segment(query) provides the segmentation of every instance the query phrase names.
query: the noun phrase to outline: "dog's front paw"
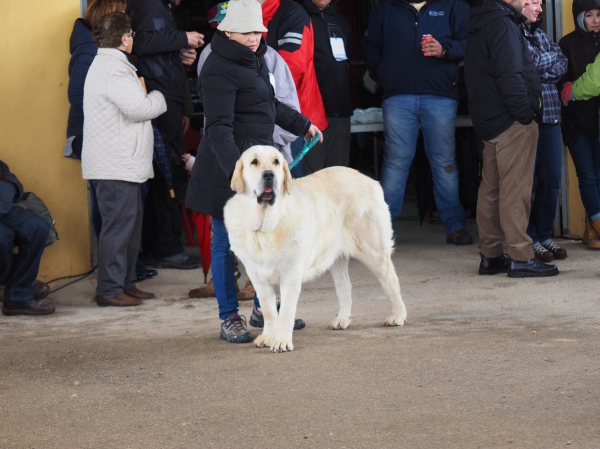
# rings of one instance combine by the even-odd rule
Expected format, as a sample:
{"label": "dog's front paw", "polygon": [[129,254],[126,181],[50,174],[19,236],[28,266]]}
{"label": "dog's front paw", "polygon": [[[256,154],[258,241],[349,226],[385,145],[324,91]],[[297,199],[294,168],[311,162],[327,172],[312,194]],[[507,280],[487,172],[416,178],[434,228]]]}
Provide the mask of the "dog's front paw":
{"label": "dog's front paw", "polygon": [[253,342],[254,347],[271,347],[274,337],[271,335],[268,335],[262,334],[256,338]]}
{"label": "dog's front paw", "polygon": [[352,317],[349,316],[345,317],[337,317],[329,324],[329,328],[335,330],[340,330],[347,329],[349,326],[351,322],[351,318]]}
{"label": "dog's front paw", "polygon": [[276,340],[271,344],[270,348],[271,352],[276,352],[274,353],[280,352],[293,351],[293,347],[292,340],[290,339],[278,339],[280,340]]}
{"label": "dog's front paw", "polygon": [[404,324],[406,317],[406,315],[403,316],[392,314],[388,316],[384,322],[385,327],[386,326],[400,326]]}

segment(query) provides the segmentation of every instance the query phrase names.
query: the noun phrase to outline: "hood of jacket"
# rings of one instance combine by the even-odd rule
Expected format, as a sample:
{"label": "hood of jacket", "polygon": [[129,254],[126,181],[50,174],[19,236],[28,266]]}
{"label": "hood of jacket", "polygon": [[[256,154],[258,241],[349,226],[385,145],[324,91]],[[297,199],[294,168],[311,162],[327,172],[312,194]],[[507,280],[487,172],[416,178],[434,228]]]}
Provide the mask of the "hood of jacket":
{"label": "hood of jacket", "polygon": [[330,4],[322,10],[321,10],[314,4],[312,0],[303,0],[302,3],[303,8],[307,11],[308,14],[322,14],[320,13],[326,14],[333,15],[338,12],[337,6],[338,0],[332,0]]}
{"label": "hood of jacket", "polygon": [[252,50],[237,42],[226,37],[219,33],[216,33],[211,42],[211,49],[222,57],[232,62],[254,69],[258,68],[260,59],[263,58],[267,48],[266,42],[264,36],[262,37],[258,48],[256,52],[252,52]]}
{"label": "hood of jacket", "polygon": [[507,3],[501,0],[485,0],[482,6],[470,8],[470,18],[465,27],[468,34],[477,34],[492,21],[502,17],[508,16],[514,22],[519,25],[526,21],[526,17],[524,16]]}
{"label": "hood of jacket", "polygon": [[581,28],[578,23],[577,18],[581,13],[594,9],[600,9],[600,0],[574,0],[572,6],[572,10],[575,29],[580,32],[587,33],[587,31]]}
{"label": "hood of jacket", "polygon": [[70,40],[70,51],[71,55],[74,54],[77,49],[84,46],[90,45],[94,48],[89,48],[95,56],[97,49],[97,45],[92,36],[92,31],[86,24],[83,19],[79,18],[75,21]]}

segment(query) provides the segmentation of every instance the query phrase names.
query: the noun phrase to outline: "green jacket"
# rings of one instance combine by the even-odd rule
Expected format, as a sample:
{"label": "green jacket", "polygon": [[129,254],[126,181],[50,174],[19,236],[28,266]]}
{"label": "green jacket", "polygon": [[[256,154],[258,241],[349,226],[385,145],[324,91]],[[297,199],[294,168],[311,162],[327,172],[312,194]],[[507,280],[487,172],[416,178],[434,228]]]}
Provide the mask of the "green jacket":
{"label": "green jacket", "polygon": [[600,95],[600,59],[598,56],[592,64],[587,65],[586,70],[572,85],[572,95],[578,100],[587,100]]}

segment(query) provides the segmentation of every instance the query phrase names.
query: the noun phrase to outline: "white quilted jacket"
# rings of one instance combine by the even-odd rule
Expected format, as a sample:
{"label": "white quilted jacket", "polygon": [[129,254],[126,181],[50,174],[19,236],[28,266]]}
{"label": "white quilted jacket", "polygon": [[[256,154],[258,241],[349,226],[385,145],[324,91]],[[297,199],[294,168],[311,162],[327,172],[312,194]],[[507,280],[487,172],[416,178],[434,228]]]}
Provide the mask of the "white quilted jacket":
{"label": "white quilted jacket", "polygon": [[166,103],[162,93],[155,91],[146,94],[143,87],[136,74],[136,69],[120,50],[112,48],[100,48],[87,74],[84,89],[84,124],[82,158],[83,178],[89,180],[118,180],[141,183],[154,176],[152,161],[154,139],[150,120],[166,112]]}

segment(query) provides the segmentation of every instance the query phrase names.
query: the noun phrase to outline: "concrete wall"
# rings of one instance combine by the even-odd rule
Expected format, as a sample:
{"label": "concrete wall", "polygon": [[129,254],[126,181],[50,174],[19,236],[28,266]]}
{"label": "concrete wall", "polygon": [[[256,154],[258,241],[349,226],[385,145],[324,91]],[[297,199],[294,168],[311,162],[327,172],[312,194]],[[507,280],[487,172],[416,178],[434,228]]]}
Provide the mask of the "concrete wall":
{"label": "concrete wall", "polygon": [[52,246],[47,248],[44,254],[39,279],[49,280],[57,277],[81,273],[90,269],[90,246],[86,182],[82,180],[80,162],[62,157],[64,145],[69,104],[67,98],[69,50],[69,39],[74,20],[81,15],[81,0],[28,0],[4,2],[0,19],[0,51],[1,59],[0,106],[0,156],[18,177],[27,191],[33,191],[45,201],[52,214],[61,238]]}

